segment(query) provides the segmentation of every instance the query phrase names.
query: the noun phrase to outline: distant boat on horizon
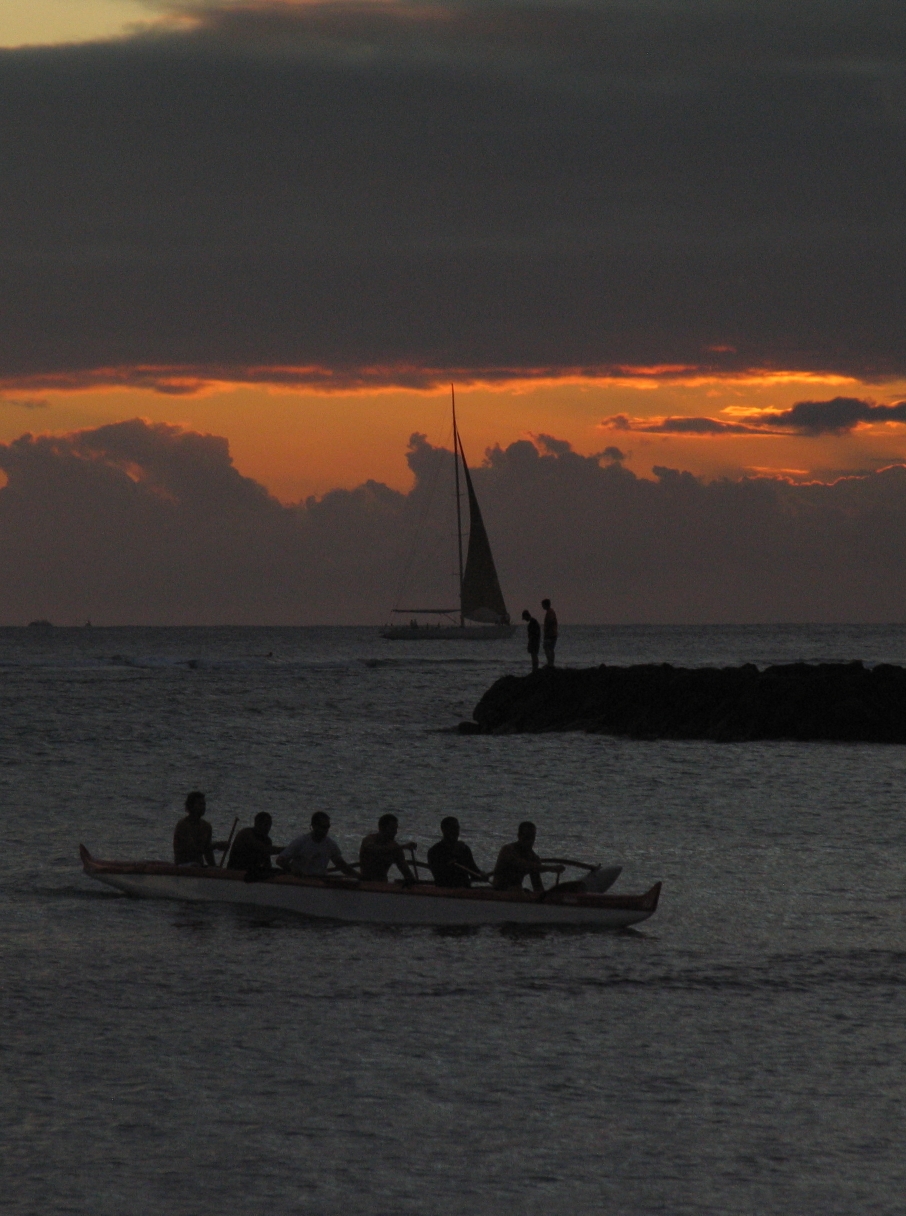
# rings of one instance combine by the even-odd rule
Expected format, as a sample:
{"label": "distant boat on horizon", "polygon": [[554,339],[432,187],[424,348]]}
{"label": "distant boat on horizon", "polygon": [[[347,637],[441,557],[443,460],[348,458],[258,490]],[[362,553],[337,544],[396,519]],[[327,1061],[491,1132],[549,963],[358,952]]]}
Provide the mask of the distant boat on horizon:
{"label": "distant boat on horizon", "polygon": [[[458,547],[459,587],[459,607],[425,608],[393,607],[391,615],[410,616],[408,624],[391,624],[381,631],[381,636],[390,640],[429,641],[444,640],[492,640],[510,638],[515,631],[505,604],[488,538],[457,427],[454,387],[451,383],[451,401],[453,424],[456,526]],[[469,538],[465,564],[463,558],[460,461],[469,509]],[[440,618],[437,623],[419,624],[418,616],[432,616]]]}

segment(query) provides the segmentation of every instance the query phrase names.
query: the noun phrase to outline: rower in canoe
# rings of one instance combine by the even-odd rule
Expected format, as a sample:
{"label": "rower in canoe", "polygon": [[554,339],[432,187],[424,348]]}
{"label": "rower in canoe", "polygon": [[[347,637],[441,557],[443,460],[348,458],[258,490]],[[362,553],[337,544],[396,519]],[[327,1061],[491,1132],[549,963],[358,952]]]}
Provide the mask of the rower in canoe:
{"label": "rower in canoe", "polygon": [[280,853],[282,847],[273,845],[269,834],[272,824],[272,817],[268,812],[262,811],[255,815],[252,827],[243,828],[238,832],[229,855],[228,868],[245,871],[248,881],[261,880],[266,879],[273,871],[271,860],[272,855]]}
{"label": "rower in canoe", "polygon": [[403,845],[397,842],[398,820],[394,814],[386,813],[378,820],[378,831],[365,837],[361,843],[359,868],[362,880],[368,882],[387,882],[390,865],[395,865],[402,875],[406,884],[414,884],[417,880],[406,860],[404,849],[414,850],[417,846],[414,842]]}
{"label": "rower in canoe", "polygon": [[430,848],[427,855],[427,861],[436,885],[445,888],[470,888],[474,877],[481,880],[485,877],[479,870],[470,848],[460,838],[460,824],[455,816],[447,816],[441,822],[440,827],[443,838]]}
{"label": "rower in canoe", "polygon": [[499,853],[492,877],[493,888],[498,891],[521,889],[526,875],[530,878],[533,889],[537,892],[545,891],[541,875],[545,873],[554,873],[560,875],[565,867],[560,863],[546,865],[534,851],[533,847],[537,833],[536,825],[529,821],[524,821],[518,825],[516,841],[504,846]]}
{"label": "rower in canoe", "polygon": [[281,870],[300,876],[324,876],[332,865],[345,874],[354,878],[358,877],[353,867],[346,862],[337,843],[329,834],[331,822],[326,812],[318,811],[311,816],[311,831],[297,837],[278,854],[276,861]]}
{"label": "rower in canoe", "polygon": [[215,866],[214,850],[224,850],[229,847],[229,842],[212,840],[212,827],[204,817],[206,810],[206,799],[203,792],[195,790],[188,794],[185,801],[186,816],[176,825],[173,840],[174,862],[177,866],[190,865]]}

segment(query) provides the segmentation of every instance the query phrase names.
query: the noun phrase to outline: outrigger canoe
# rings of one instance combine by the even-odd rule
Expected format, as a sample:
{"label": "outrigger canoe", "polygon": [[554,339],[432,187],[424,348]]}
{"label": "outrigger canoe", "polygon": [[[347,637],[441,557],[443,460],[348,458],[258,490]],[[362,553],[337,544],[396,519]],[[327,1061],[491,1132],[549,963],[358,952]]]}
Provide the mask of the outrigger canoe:
{"label": "outrigger canoe", "polygon": [[343,877],[314,878],[279,874],[262,881],[246,883],[242,871],[211,867],[178,866],[158,861],[115,861],[94,859],[82,844],[79,852],[86,875],[131,896],[229,903],[291,911],[312,917],[341,921],[392,925],[477,925],[500,924],[552,925],[591,925],[620,928],[648,919],[656,910],[661,889],[660,881],[642,895],[618,895],[550,889],[541,894],[522,890],[499,892],[486,888],[450,889],[423,882],[409,887],[394,883],[365,882]]}

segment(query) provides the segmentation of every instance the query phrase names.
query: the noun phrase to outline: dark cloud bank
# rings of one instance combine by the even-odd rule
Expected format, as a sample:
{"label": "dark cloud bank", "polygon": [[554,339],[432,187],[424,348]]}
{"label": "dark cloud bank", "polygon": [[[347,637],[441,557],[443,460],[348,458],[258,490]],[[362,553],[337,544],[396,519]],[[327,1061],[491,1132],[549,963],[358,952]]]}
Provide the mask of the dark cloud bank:
{"label": "dark cloud bank", "polygon": [[867,375],[906,372],[906,156],[906,5],[875,0],[723,0],[523,4],[469,3],[205,7],[196,30],[95,45],[3,52],[0,59],[0,376],[7,384],[76,383],[103,368],[153,384],[161,367],[273,379],[275,367],[311,366],[313,380],[422,382],[427,368],[499,373],[675,362],[729,368],[757,365],[833,369]]}
{"label": "dark cloud bank", "polygon": [[730,422],[709,417],[676,416],[659,419],[632,419],[623,414],[606,417],[601,424],[604,429],[633,431],[647,433],[700,435],[751,434],[794,434],[807,437],[849,434],[862,424],[906,423],[906,401],[887,405],[879,405],[856,398],[837,397],[826,401],[802,401],[785,410],[765,410],[743,414],[738,421]]}
{"label": "dark cloud bank", "polygon": [[[428,561],[414,565],[406,588],[412,595],[448,598],[454,551],[448,529],[451,456],[414,435],[408,458],[418,480],[408,496],[374,482],[286,507],[232,467],[225,439],[132,420],[66,437],[24,437],[0,448],[0,467],[9,479],[0,497],[0,623],[22,623],[40,616],[61,623],[326,623],[379,623],[393,604],[397,572],[404,569],[414,533]],[[567,621],[606,622],[900,621],[906,605],[906,468],[899,466],[830,484],[794,485],[774,479],[702,482],[685,473],[660,468],[652,481],[626,471],[614,447],[597,457],[579,457],[563,442],[544,436],[539,449],[524,440],[489,453],[489,463],[474,472],[512,614],[550,594]]]}

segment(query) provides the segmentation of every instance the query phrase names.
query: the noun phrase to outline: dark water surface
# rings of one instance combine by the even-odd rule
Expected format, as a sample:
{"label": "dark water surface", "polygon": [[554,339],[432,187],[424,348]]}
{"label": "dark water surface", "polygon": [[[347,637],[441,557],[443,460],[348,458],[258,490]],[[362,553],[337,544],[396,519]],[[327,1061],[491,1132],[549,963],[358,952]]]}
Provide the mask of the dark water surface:
{"label": "dark water surface", "polygon": [[[487,738],[447,734],[497,675],[525,666],[522,640],[484,645],[385,643],[369,630],[0,630],[0,807],[7,838],[0,859],[0,1136],[5,1166],[0,1206],[16,1213],[155,1214],[612,1213],[901,1215],[906,1191],[904,1048],[906,1044],[906,752],[875,745],[654,743],[572,735]],[[263,807],[274,814],[277,841],[303,830],[313,809],[328,809],[347,856],[383,810],[396,809],[405,835],[430,844],[442,814],[456,812],[480,862],[487,865],[522,817],[538,821],[540,849],[625,865],[617,890],[641,890],[663,878],[662,909],[637,932],[458,932],[328,925],[292,916],[122,898],[80,875],[77,842],[101,856],[164,856],[186,790],[205,788],[216,836]],[[737,663],[827,659],[906,662],[906,628],[565,629],[560,646],[563,662]]]}

